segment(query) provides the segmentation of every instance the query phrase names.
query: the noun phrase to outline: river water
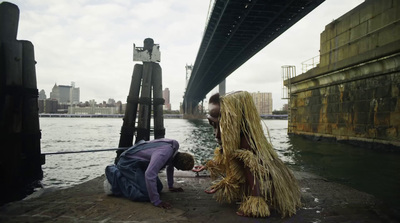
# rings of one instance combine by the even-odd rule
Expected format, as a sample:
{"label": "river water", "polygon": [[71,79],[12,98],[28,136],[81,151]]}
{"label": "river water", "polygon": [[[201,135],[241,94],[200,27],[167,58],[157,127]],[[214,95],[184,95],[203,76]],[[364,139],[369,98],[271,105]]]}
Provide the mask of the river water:
{"label": "river water", "polygon": [[[332,181],[340,183],[376,196],[390,206],[400,208],[400,153],[374,150],[333,142],[314,141],[297,136],[287,136],[287,120],[263,120],[265,131],[269,136],[273,145],[281,159],[294,170],[310,172]],[[118,146],[120,131],[123,121],[119,118],[40,118],[40,125],[42,133],[41,145],[42,153],[89,150],[113,148]],[[46,164],[42,166],[44,177],[42,183],[45,188],[66,188],[90,180],[103,174],[105,166],[113,162],[115,157],[115,152],[111,151],[97,152],[70,154],[46,155]],[[194,154],[197,164],[202,164],[207,160],[212,158],[214,148],[217,146],[212,133],[212,129],[207,120],[164,119],[164,125],[166,129],[166,138],[176,139],[180,144],[180,150]]]}

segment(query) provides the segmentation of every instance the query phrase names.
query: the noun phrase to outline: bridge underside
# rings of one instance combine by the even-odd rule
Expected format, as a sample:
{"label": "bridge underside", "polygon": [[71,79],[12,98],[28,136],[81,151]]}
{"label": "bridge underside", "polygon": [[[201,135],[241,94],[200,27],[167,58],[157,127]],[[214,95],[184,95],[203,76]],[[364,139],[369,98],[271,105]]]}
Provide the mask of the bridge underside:
{"label": "bridge underside", "polygon": [[189,82],[184,97],[183,108],[186,113],[191,113],[201,100],[216,86],[249,59],[307,14],[321,4],[324,0],[248,0],[216,0],[215,4],[206,29],[200,46]]}

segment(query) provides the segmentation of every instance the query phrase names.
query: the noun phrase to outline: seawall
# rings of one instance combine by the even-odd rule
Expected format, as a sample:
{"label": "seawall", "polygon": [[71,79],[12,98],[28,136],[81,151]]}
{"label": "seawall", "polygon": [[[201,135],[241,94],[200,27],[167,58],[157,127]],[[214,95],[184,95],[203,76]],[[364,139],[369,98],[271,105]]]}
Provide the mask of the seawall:
{"label": "seawall", "polygon": [[322,137],[359,144],[370,147],[388,148],[396,150],[400,149],[400,29],[400,2],[392,0],[368,0],[326,26],[325,30],[321,33],[320,64],[307,72],[284,82],[291,92],[289,104],[290,108],[289,133],[314,137]]}

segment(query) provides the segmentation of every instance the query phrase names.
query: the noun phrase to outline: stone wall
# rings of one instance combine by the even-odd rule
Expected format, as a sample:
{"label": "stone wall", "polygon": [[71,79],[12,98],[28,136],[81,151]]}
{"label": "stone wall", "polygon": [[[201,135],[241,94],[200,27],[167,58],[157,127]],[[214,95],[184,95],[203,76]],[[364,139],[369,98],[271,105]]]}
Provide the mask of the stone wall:
{"label": "stone wall", "polygon": [[393,0],[368,0],[325,27],[321,35],[321,47],[320,64],[315,68],[288,81],[285,81],[285,85],[291,88],[290,107],[291,111],[290,122],[291,131],[295,134],[316,137],[325,137],[354,142],[358,143],[363,142],[370,146],[384,145],[391,148],[400,148],[400,27],[399,23],[400,13],[399,1]]}
{"label": "stone wall", "polygon": [[[320,67],[330,66],[329,69],[335,69],[341,66],[345,66],[346,61],[350,63],[360,62],[369,60],[375,57],[383,56],[392,53],[398,49],[398,43],[400,35],[399,21],[400,17],[400,1],[394,0],[366,0],[365,2],[344,15],[326,26],[324,31],[321,33],[320,44]],[[390,46],[397,45],[397,47],[393,47],[378,49],[386,46]],[[359,58],[355,62],[354,58]]]}

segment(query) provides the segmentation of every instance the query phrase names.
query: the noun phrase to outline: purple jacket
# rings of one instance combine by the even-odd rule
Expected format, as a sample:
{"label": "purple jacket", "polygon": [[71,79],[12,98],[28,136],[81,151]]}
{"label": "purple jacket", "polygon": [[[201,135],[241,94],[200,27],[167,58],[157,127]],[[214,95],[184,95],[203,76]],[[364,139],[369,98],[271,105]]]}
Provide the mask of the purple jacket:
{"label": "purple jacket", "polygon": [[[143,160],[150,162],[145,172],[145,176],[146,184],[147,189],[151,203],[156,206],[161,203],[160,196],[157,190],[157,183],[156,179],[161,169],[166,166],[167,178],[169,188],[172,188],[174,183],[173,179],[174,171],[174,167],[172,163],[173,158],[176,154],[179,148],[179,144],[176,140],[166,139],[155,139],[157,140],[146,141],[142,141],[138,143],[141,147],[144,144],[150,144],[154,143],[155,147],[151,147],[146,149],[141,150],[133,154],[126,154],[127,157],[132,158]],[[154,142],[165,142],[163,143],[156,143]]]}

